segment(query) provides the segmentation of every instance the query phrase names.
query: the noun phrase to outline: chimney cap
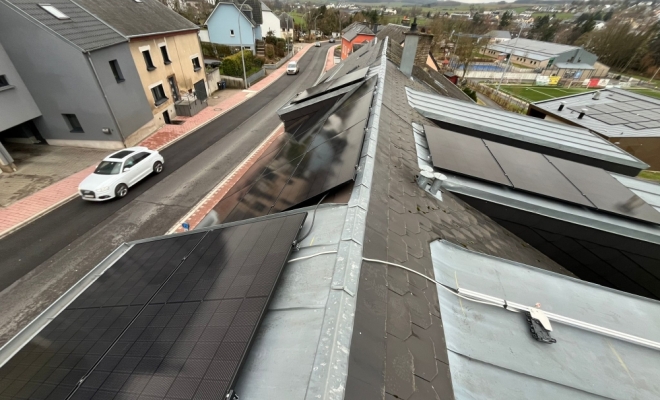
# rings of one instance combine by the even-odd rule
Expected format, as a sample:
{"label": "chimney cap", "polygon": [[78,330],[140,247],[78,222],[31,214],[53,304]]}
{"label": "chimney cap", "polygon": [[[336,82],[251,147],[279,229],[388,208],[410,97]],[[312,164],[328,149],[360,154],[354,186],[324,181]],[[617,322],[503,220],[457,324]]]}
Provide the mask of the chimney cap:
{"label": "chimney cap", "polygon": [[417,30],[417,18],[415,17],[412,24],[411,25],[410,32],[416,32]]}

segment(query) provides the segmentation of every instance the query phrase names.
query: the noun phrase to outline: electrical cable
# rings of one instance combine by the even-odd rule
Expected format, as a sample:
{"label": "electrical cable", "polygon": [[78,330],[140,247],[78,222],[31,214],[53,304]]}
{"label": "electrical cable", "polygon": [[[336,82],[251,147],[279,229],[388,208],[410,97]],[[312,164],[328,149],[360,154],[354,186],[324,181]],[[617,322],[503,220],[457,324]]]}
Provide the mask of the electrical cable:
{"label": "electrical cable", "polygon": [[289,260],[288,263],[295,262],[293,261],[298,261],[307,259],[322,255],[327,254],[333,254],[339,252],[335,250],[333,251],[328,251],[322,252],[307,256],[297,258]]}
{"label": "electrical cable", "polygon": [[364,261],[380,263],[401,268],[408,271],[420,276],[438,285],[450,293],[456,296],[464,299],[470,301],[487,305],[495,306],[499,308],[503,308],[506,310],[517,313],[518,311],[507,307],[505,301],[503,305],[497,303],[478,300],[462,295],[452,288],[447,286],[436,280],[428,276],[414,270],[410,268],[397,264],[381,260],[365,258],[363,257]]}
{"label": "electrical cable", "polygon": [[303,241],[303,240],[309,236],[313,227],[315,219],[315,215],[317,210],[319,206],[328,194],[326,192],[314,208],[312,221],[309,229],[307,233],[301,238],[296,241],[296,245],[297,244]]}

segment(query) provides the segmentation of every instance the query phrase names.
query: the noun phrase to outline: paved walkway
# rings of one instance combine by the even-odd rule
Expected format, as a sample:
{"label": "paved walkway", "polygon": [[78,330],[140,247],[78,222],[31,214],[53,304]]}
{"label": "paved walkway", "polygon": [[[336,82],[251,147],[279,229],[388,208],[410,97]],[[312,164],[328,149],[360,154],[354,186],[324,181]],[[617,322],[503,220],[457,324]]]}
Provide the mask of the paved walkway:
{"label": "paved walkway", "polygon": [[[94,165],[59,181],[43,189],[0,210],[0,238],[14,231],[77,196],[79,183],[94,170],[96,163]],[[143,141],[139,145],[158,150],[165,148],[197,130],[245,101],[274,82],[286,72],[286,64],[252,86],[247,90],[238,92],[232,96],[218,103],[213,107],[208,107],[193,117],[187,118],[177,118],[184,122],[179,125],[166,125]],[[291,59],[299,60],[312,45],[308,44]]]}
{"label": "paved walkway", "polygon": [[501,106],[487,96],[481,93],[477,92],[477,98],[481,101],[488,107],[496,109],[503,109]]}
{"label": "paved walkway", "polygon": [[[267,150],[274,141],[280,136],[284,134],[284,125],[280,124],[266,139],[266,140],[245,159],[219,184],[213,189],[174,226],[168,232],[168,234],[185,232],[182,226],[184,222],[188,224],[190,229],[194,229],[215,207],[239,180],[255,163]],[[323,72],[324,73],[334,66],[334,50],[336,46],[332,46],[328,51],[326,55],[326,61]]]}

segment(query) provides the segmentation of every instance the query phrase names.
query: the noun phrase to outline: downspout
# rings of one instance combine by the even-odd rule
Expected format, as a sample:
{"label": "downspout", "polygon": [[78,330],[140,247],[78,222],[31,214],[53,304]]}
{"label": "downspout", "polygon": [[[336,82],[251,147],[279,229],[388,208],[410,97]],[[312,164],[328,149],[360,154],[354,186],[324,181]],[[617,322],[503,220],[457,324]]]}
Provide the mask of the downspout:
{"label": "downspout", "polygon": [[89,51],[85,52],[85,53],[98,85],[103,95],[106,104],[111,114],[112,118],[115,123],[120,137],[123,145],[126,146],[126,142],[125,138],[122,133],[120,125],[112,108],[105,92],[101,83],[97,72],[91,58],[91,53]]}

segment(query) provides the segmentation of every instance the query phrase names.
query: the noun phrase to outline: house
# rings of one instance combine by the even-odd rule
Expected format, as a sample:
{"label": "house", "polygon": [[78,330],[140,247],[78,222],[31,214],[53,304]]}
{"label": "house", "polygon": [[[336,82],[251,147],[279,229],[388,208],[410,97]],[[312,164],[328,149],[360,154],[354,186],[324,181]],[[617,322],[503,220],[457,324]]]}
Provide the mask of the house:
{"label": "house", "polygon": [[262,35],[266,36],[269,32],[273,32],[274,36],[278,38],[283,37],[283,33],[280,24],[281,26],[280,18],[272,12],[270,8],[265,4],[261,1],[261,6],[263,23],[261,25],[261,29]]}
{"label": "house", "polygon": [[152,115],[153,125],[157,128],[170,123],[177,114],[189,115],[189,110],[176,110],[177,102],[184,108],[191,102],[199,102],[196,111],[206,106],[207,89],[203,57],[198,37],[199,27],[165,6],[157,0],[114,0],[110,2],[106,0],[76,0],[78,4],[128,40],[128,46]]}
{"label": "house", "polygon": [[530,104],[528,115],[547,120],[585,128],[599,135],[606,140],[617,145],[650,165],[651,170],[660,171],[660,100],[639,94],[633,91],[614,88],[608,88],[597,91],[583,93]]}
{"label": "house", "polygon": [[489,32],[488,31],[487,35],[490,39],[489,38],[489,43],[499,43],[506,42],[510,40],[511,40],[511,35],[509,31],[499,30],[494,30]]}
{"label": "house", "polygon": [[498,59],[502,53],[507,58],[511,57],[511,62],[531,68],[543,70],[542,75],[559,76],[566,79],[585,79],[606,76],[610,68],[597,61],[597,56],[580,47],[520,38],[488,45],[480,50],[481,54]]}
{"label": "house", "polygon": [[1,0],[0,5],[0,42],[17,70],[42,115],[33,120],[35,129],[34,133],[24,130],[19,133],[18,139],[36,142],[41,138],[50,145],[59,145],[113,149],[125,147],[154,131],[153,117],[129,46],[128,39],[78,4],[68,0],[60,0],[46,4],[30,0]]}
{"label": "house", "polygon": [[[263,21],[260,2],[248,0],[243,6],[242,12],[238,9],[239,4],[232,2],[217,2],[213,11],[209,16],[205,23],[208,29],[208,33],[210,42],[223,45],[240,47],[244,49],[249,49],[256,53],[256,41],[261,40],[263,34],[261,25]],[[259,7],[254,7],[255,3],[259,3]]]}
{"label": "house", "polygon": [[371,41],[375,38],[374,32],[365,24],[354,22],[342,31],[342,41],[341,60],[346,59],[354,50],[354,46]]}
{"label": "house", "polygon": [[14,172],[16,168],[13,159],[1,142],[5,137],[12,137],[16,140],[22,137],[26,139],[38,135],[33,119],[34,120],[42,115],[20,75],[0,43],[0,172]]}
{"label": "house", "polygon": [[[126,397],[260,399],[534,399],[659,398],[660,388],[650,383],[660,374],[658,249],[660,245],[660,205],[652,201],[660,192],[656,185],[595,166],[641,166],[635,158],[583,128],[563,132],[560,125],[502,111],[488,118],[490,110],[441,88],[452,85],[442,75],[431,77],[416,61],[414,30],[403,47],[387,39],[370,41],[323,75],[318,84],[295,95],[278,112],[285,131],[235,184],[213,210],[221,223],[187,232],[124,243],[0,350],[0,370],[7,398],[121,398]],[[615,207],[623,199],[634,199],[627,207]],[[533,176],[539,167],[545,177]]]}

